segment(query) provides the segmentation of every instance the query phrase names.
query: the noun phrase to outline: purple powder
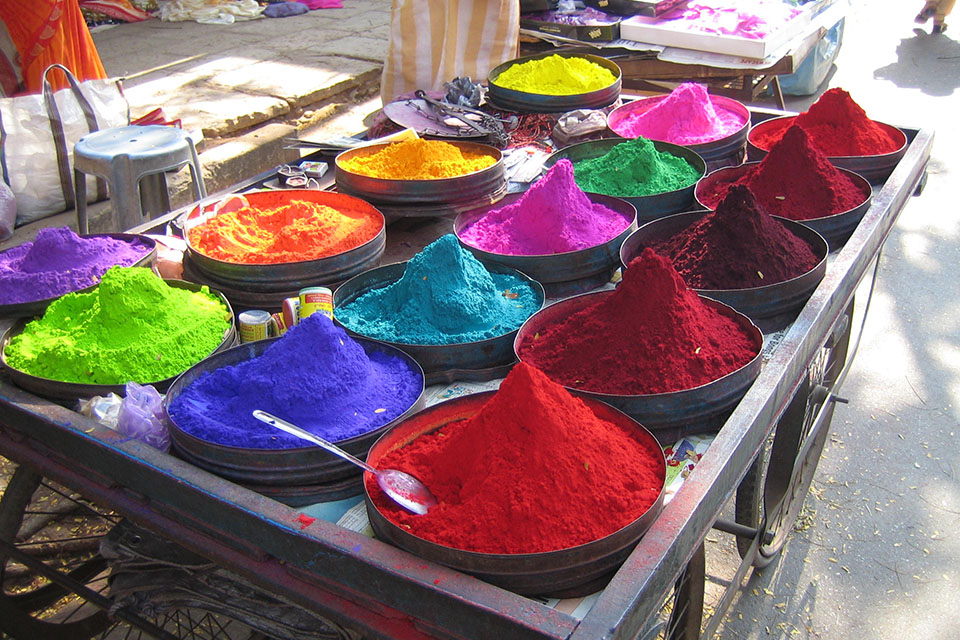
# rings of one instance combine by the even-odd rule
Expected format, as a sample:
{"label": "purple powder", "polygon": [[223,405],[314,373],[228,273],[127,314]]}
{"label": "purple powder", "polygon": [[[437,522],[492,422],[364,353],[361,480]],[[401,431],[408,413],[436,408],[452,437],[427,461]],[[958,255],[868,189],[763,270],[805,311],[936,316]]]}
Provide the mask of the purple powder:
{"label": "purple powder", "polygon": [[293,327],[258,357],[233,366],[227,366],[201,375],[175,398],[169,408],[170,416],[181,430],[202,440],[228,446],[258,449],[285,449],[306,447],[303,441],[256,420],[252,415],[253,409],[260,409],[289,421],[329,441],[342,441],[380,428],[396,418],[415,403],[423,388],[423,376],[402,357],[356,341],[323,314],[314,313]]}
{"label": "purple powder", "polygon": [[138,238],[132,242],[110,237],[80,237],[67,227],[41,229],[33,242],[23,243],[0,254],[0,304],[6,305],[50,299],[98,284],[102,275],[113,266],[131,266],[154,249],[152,241]]}
{"label": "purple powder", "polygon": [[604,12],[591,7],[586,7],[585,9],[571,12],[549,11],[525,15],[523,18],[536,21],[579,26],[596,26],[614,24],[618,22],[620,18],[608,14]]}
{"label": "purple powder", "polygon": [[563,157],[541,179],[526,191],[518,201],[487,213],[460,233],[463,242],[487,252],[508,255],[546,255],[581,250],[602,244],[614,238],[630,225],[631,221],[618,212],[592,202],[574,181],[573,164]]}

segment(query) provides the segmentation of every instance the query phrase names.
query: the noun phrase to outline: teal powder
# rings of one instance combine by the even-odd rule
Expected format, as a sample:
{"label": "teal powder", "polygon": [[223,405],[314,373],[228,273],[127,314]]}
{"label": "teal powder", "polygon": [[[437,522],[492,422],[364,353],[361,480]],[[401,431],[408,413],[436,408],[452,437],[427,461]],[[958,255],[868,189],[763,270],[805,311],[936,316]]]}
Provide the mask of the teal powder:
{"label": "teal powder", "polygon": [[396,283],[370,291],[335,309],[335,319],[349,329],[361,335],[389,342],[424,345],[437,345],[475,342],[503,335],[515,330],[531,315],[541,307],[542,301],[536,291],[525,281],[513,275],[490,273],[472,254],[461,247],[453,234],[446,234],[425,248],[408,262],[403,275]]}
{"label": "teal powder", "polygon": [[583,191],[619,197],[631,197],[648,196],[682,189],[691,186],[701,177],[701,173],[685,159],[656,149],[650,139],[636,138],[613,146],[605,155],[574,163],[574,180]]}

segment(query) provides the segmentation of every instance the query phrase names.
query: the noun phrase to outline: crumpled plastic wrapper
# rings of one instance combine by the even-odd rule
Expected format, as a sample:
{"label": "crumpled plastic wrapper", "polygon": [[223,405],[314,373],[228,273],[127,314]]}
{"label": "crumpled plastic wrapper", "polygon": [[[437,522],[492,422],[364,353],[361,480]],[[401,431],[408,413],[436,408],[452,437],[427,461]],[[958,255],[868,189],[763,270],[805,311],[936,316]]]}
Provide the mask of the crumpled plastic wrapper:
{"label": "crumpled plastic wrapper", "polygon": [[111,393],[106,396],[95,396],[79,403],[78,412],[124,435],[134,438],[162,451],[167,452],[170,448],[170,434],[165,411],[163,405],[163,397],[152,385],[141,385],[131,381],[125,385],[126,397],[122,398],[115,393]]}
{"label": "crumpled plastic wrapper", "polygon": [[85,400],[81,400],[78,408],[78,412],[87,417],[97,421],[106,426],[117,431],[117,419],[123,398],[114,393],[110,393],[106,396],[95,396]]}
{"label": "crumpled plastic wrapper", "polygon": [[565,146],[578,142],[602,138],[607,130],[607,121],[604,112],[600,110],[579,109],[562,114],[551,132],[551,137],[558,146]]}
{"label": "crumpled plastic wrapper", "polygon": [[172,236],[166,236],[147,234],[157,242],[157,256],[153,266],[156,273],[164,279],[183,279],[183,259],[186,248],[186,243],[183,239]]}

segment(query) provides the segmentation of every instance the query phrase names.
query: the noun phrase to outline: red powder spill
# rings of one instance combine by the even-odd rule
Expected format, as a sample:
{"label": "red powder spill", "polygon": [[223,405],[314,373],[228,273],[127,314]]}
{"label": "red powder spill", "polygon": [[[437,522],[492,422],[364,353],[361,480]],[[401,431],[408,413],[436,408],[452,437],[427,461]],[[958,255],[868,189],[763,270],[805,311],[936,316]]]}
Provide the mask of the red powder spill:
{"label": "red powder spill", "polygon": [[566,386],[596,392],[627,395],[664,393],[696,387],[715,380],[745,365],[757,355],[760,347],[740,324],[705,304],[686,285],[667,259],[647,248],[641,256],[631,261],[618,288],[599,302],[570,315],[564,321],[525,338],[518,349],[521,359],[539,367],[554,380]]}
{"label": "red powder spill", "polygon": [[762,286],[785,281],[801,275],[813,269],[819,261],[808,243],[794,234],[780,222],[772,217],[762,207],[748,188],[742,185],[734,185],[727,193],[716,209],[671,238],[651,245],[656,252],[669,258],[675,268],[689,286],[696,289],[742,289]]}
{"label": "red powder spill", "polygon": [[300,529],[302,530],[316,521],[316,518],[300,513],[296,520],[300,525]]}
{"label": "red powder spill", "polygon": [[714,209],[733,184],[740,184],[748,187],[762,206],[771,214],[796,220],[807,220],[842,213],[861,205],[869,196],[868,190],[831,164],[827,158],[812,145],[805,131],[797,126],[792,126],[761,162],[735,182],[719,182],[699,194],[704,206]]}
{"label": "red powder spill", "polygon": [[394,505],[369,478],[366,486],[379,510],[394,523],[420,537],[453,548],[488,553],[539,553],[572,547],[608,536],[639,518],[658,498],[664,481],[662,454],[652,437],[600,418],[583,402],[528,364],[518,363],[504,381],[496,394],[471,418],[446,425],[381,458],[378,467],[401,469],[419,478],[436,496],[439,504],[422,517],[411,514]]}
{"label": "red powder spill", "polygon": [[[832,88],[825,92],[809,109],[795,118],[794,122],[808,133],[814,146],[827,157],[881,155],[896,151],[904,144],[904,137],[898,130],[886,127],[868,118],[864,110],[850,97],[849,93],[839,88]],[[771,149],[784,134],[784,128],[773,127],[763,131],[758,131],[750,140],[761,149]]]}

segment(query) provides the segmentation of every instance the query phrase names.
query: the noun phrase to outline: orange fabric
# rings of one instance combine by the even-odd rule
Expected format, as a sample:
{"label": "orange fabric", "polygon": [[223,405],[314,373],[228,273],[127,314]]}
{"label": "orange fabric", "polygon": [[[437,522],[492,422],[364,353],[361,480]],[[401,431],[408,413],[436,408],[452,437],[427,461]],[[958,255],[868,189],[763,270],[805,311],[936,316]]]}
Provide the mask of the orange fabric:
{"label": "orange fabric", "polygon": [[[59,63],[70,69],[80,81],[107,77],[90,33],[80,10],[77,0],[0,0],[0,14],[20,55],[24,85],[26,93],[36,93],[42,90],[42,74],[50,64]],[[55,72],[48,76],[55,90],[68,85],[62,74]]]}

